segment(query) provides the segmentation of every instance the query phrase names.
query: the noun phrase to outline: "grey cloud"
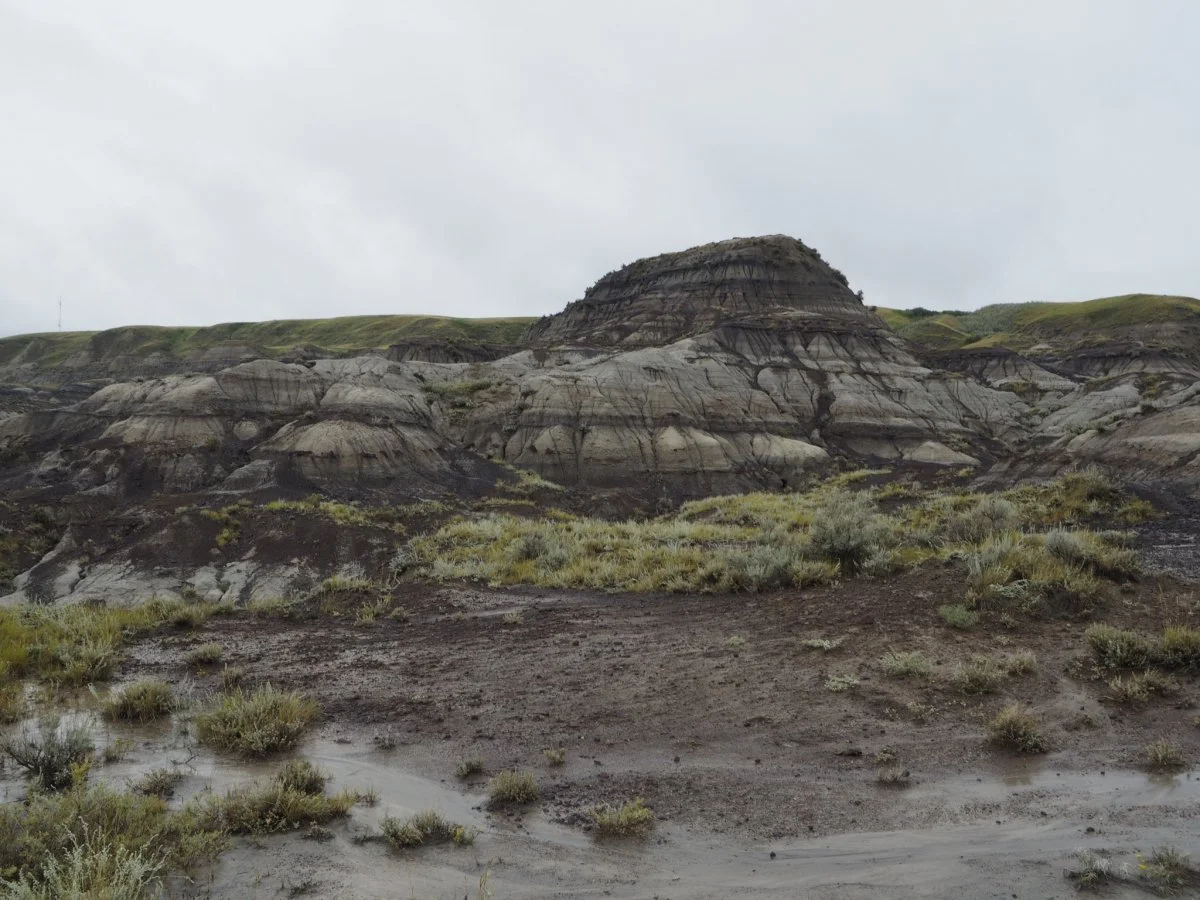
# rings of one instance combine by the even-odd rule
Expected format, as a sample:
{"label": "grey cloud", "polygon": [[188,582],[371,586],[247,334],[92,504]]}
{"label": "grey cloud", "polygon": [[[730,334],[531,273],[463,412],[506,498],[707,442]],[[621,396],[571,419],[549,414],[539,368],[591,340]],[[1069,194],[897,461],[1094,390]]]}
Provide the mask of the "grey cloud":
{"label": "grey cloud", "polygon": [[117,2],[0,0],[0,113],[7,124],[0,164],[0,334],[53,328],[55,297],[65,295],[68,327],[94,328],[134,322],[171,324],[375,312],[532,315],[556,311],[605,271],[644,255],[738,234],[787,232],[814,244],[877,304],[969,308],[991,302],[1083,298],[1140,290],[1200,294],[1200,269],[1189,222],[1200,201],[1194,161],[1200,150],[1200,93],[1190,57],[1200,9],[1188,2],[926,3],[437,3],[332,2],[164,4],[143,0]]}

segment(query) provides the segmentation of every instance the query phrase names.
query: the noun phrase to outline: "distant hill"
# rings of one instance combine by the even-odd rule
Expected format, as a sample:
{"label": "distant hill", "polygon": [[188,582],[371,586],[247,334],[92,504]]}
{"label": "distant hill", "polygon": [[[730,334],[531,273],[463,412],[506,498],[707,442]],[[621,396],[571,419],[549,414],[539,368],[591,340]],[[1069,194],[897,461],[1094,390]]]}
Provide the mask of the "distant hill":
{"label": "distant hill", "polygon": [[946,350],[964,348],[1006,347],[1023,353],[1043,344],[1052,352],[1064,352],[1115,343],[1133,342],[1189,353],[1200,353],[1200,300],[1179,296],[1133,294],[1079,302],[1043,302],[989,305],[973,312],[877,309],[877,314],[899,335],[926,350]]}
{"label": "distant hill", "polygon": [[129,326],[94,332],[53,332],[0,338],[0,377],[19,368],[29,372],[65,371],[130,366],[155,358],[184,362],[252,355],[273,358],[285,356],[300,348],[314,348],[337,356],[365,350],[383,350],[399,342],[427,340],[474,344],[516,344],[536,319],[519,317],[474,319],[410,315],[380,315],[301,320],[281,320],[252,323],[229,323],[206,327]]}

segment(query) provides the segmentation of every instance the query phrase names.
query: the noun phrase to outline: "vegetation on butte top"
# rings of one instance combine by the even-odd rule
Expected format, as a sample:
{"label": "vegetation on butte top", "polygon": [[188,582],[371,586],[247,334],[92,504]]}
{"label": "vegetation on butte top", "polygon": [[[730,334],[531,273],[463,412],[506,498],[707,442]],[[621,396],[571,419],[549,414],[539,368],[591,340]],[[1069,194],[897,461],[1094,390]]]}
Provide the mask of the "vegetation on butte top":
{"label": "vegetation on butte top", "polygon": [[1193,354],[1200,350],[1200,300],[1188,297],[1145,294],[1132,294],[1078,302],[1036,302],[990,305],[971,312],[876,308],[876,313],[900,336],[923,348],[933,350],[1006,348],[1023,353],[1041,345],[1047,350],[1059,351],[1095,347],[1114,342],[1138,340],[1160,347],[1183,350]]}

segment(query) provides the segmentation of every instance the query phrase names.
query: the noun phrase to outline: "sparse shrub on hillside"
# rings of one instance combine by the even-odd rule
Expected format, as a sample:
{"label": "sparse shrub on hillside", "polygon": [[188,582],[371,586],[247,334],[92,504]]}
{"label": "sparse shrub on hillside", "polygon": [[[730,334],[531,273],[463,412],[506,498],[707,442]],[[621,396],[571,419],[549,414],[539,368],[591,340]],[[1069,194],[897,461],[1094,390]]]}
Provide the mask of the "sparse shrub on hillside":
{"label": "sparse shrub on hillside", "polygon": [[880,516],[870,496],[864,493],[837,492],[825,499],[814,511],[808,539],[808,544],[815,556],[837,563],[843,573],[852,574],[858,572],[869,558],[892,541],[892,530],[885,518]]}
{"label": "sparse shrub on hillside", "polygon": [[953,515],[946,523],[945,532],[948,539],[953,542],[975,544],[995,535],[1017,530],[1021,524],[1021,517],[1016,505],[1002,497],[991,495],[985,495],[978,500],[973,507]]}
{"label": "sparse shrub on hillside", "polygon": [[832,692],[839,693],[849,691],[858,687],[860,680],[856,676],[849,674],[835,674],[826,679],[826,688]]}
{"label": "sparse shrub on hillside", "polygon": [[927,678],[931,677],[933,670],[932,664],[926,656],[919,651],[889,651],[881,660],[881,664],[885,673],[892,677],[906,677]]}
{"label": "sparse shrub on hillside", "polygon": [[539,799],[539,791],[534,776],[529,772],[503,771],[492,778],[487,787],[489,801],[493,806],[514,805],[526,805]]}
{"label": "sparse shrub on hillside", "polygon": [[1041,731],[1036,717],[1028,710],[1019,704],[1014,703],[1007,706],[988,723],[989,738],[995,743],[1021,753],[1043,753],[1049,749],[1049,743]]}
{"label": "sparse shrub on hillside", "polygon": [[1116,702],[1130,704],[1147,702],[1154,695],[1164,696],[1176,693],[1179,688],[1178,682],[1170,676],[1156,669],[1148,669],[1143,672],[1132,674],[1128,676],[1116,676],[1107,682],[1112,699]]}
{"label": "sparse shrub on hillside", "polygon": [[1200,670],[1200,628],[1184,626],[1169,626],[1163,630],[1157,654],[1159,664],[1170,668]]}
{"label": "sparse shrub on hillside", "polygon": [[1155,648],[1150,640],[1134,632],[1103,624],[1094,624],[1086,630],[1085,636],[1097,660],[1102,666],[1112,669],[1135,668],[1145,668],[1152,664],[1155,654]]}
{"label": "sparse shrub on hillside", "polygon": [[1011,677],[1020,676],[1032,673],[1037,670],[1037,656],[1030,650],[1019,650],[1009,655],[1003,660],[1002,665],[1007,675]]}
{"label": "sparse shrub on hillside", "polygon": [[1180,747],[1175,743],[1167,741],[1160,741],[1149,744],[1145,747],[1142,754],[1146,767],[1153,771],[1167,771],[1181,769],[1186,767],[1186,760]]}
{"label": "sparse shrub on hillside", "polygon": [[1003,673],[994,661],[985,656],[975,656],[967,663],[958,665],[951,676],[951,682],[960,692],[970,695],[996,692],[1003,678]]}
{"label": "sparse shrub on hillside", "polygon": [[223,651],[221,645],[215,642],[210,642],[199,645],[185,655],[185,663],[190,666],[202,666],[215,664],[221,660]]}
{"label": "sparse shrub on hillside", "polygon": [[1200,629],[1183,626],[1167,626],[1159,639],[1104,624],[1090,626],[1085,635],[1097,661],[1103,667],[1111,669],[1149,669],[1154,667],[1189,670],[1200,669]]}
{"label": "sparse shrub on hillside", "polygon": [[938,611],[940,616],[947,625],[959,629],[969,629],[976,625],[979,617],[976,611],[960,604],[942,605]]}

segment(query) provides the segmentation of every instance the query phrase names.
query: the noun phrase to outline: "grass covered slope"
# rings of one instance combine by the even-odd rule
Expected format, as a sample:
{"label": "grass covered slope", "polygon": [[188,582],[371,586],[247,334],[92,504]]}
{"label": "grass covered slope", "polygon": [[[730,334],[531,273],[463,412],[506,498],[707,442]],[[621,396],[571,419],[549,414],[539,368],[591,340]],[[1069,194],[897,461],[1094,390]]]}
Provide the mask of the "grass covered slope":
{"label": "grass covered slope", "polygon": [[534,319],[521,317],[476,319],[407,315],[382,315],[222,324],[204,327],[129,326],[97,332],[53,332],[0,338],[0,366],[29,363],[39,368],[53,368],[85,356],[89,362],[121,357],[145,358],[157,353],[179,359],[229,345],[254,347],[267,355],[281,355],[300,345],[313,345],[337,353],[366,349],[382,349],[404,340],[435,339],[458,342],[510,344],[518,342]]}
{"label": "grass covered slope", "polygon": [[532,517],[493,513],[457,519],[408,544],[408,561],[431,580],[474,579],[494,585],[530,584],[543,588],[675,593],[733,592],[808,586],[856,576],[883,577],[933,561],[958,564],[964,571],[966,605],[979,609],[1080,611],[1103,597],[1107,581],[1121,580],[1138,572],[1137,555],[1128,549],[1126,532],[1087,530],[1092,522],[1131,524],[1149,517],[1153,510],[1097,473],[1074,473],[1044,485],[1029,485],[994,494],[924,488],[900,482],[853,490],[870,472],[839,475],[805,492],[719,496],[684,504],[677,512],[647,520],[606,521],[555,511]]}
{"label": "grass covered slope", "polygon": [[1021,352],[1043,341],[1066,348],[1098,345],[1106,342],[1133,339],[1164,347],[1192,350],[1200,349],[1200,300],[1179,296],[1132,294],[1080,302],[1047,302],[990,305],[973,312],[877,309],[877,314],[900,336],[929,349],[950,349],[962,347],[1005,347]]}

